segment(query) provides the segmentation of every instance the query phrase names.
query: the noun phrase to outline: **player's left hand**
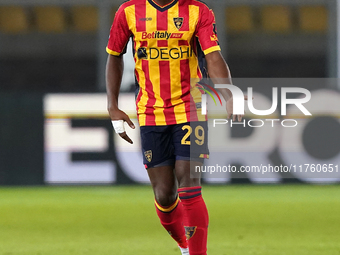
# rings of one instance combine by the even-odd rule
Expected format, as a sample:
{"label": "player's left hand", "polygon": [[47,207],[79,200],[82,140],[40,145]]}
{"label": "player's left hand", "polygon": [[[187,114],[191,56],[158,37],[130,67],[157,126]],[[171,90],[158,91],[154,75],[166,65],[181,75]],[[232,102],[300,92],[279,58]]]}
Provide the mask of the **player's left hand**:
{"label": "player's left hand", "polygon": [[[231,116],[233,121],[236,121],[236,118],[240,123],[240,120],[241,122],[244,115],[236,115],[232,114],[233,112],[233,99],[232,97],[228,99],[226,103],[226,108],[228,115],[228,120],[229,118],[230,120]],[[248,100],[248,96],[244,96],[244,100]]]}

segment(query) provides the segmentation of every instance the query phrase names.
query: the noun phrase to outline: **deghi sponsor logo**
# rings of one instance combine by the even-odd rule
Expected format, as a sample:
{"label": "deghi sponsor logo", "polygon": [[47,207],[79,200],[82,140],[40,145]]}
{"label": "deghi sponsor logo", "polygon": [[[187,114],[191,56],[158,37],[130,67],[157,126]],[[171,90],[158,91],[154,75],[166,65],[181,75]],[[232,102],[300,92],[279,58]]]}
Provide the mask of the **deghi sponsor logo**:
{"label": "deghi sponsor logo", "polygon": [[142,47],[137,50],[137,55],[139,59],[152,59],[150,60],[157,59],[167,60],[172,59],[188,59],[194,55],[192,47],[188,46],[181,46],[183,47],[173,48],[148,48]]}
{"label": "deghi sponsor logo", "polygon": [[142,33],[142,38],[143,40],[148,39],[165,39],[167,40],[175,38],[178,39],[182,38],[183,34],[184,33],[170,33],[166,31],[164,32],[156,31],[151,33],[145,32]]}

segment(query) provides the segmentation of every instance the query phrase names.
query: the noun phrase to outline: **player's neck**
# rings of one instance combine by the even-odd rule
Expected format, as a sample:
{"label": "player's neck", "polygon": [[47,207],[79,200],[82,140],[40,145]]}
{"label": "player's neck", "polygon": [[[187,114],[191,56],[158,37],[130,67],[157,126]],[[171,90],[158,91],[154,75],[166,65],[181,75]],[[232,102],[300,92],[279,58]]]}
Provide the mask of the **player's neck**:
{"label": "player's neck", "polygon": [[152,0],[155,2],[159,5],[161,6],[165,6],[174,1],[175,0]]}

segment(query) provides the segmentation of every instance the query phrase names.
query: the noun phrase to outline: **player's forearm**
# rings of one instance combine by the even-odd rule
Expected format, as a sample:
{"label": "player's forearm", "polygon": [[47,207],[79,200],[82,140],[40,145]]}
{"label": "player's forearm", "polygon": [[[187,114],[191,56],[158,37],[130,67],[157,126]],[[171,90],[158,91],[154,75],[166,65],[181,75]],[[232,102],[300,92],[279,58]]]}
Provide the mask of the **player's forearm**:
{"label": "player's forearm", "polygon": [[107,60],[106,71],[106,85],[108,101],[108,107],[109,113],[110,111],[118,109],[118,97],[122,79],[124,66],[122,57],[118,57],[111,55],[109,55]]}
{"label": "player's forearm", "polygon": [[[206,56],[208,70],[209,76],[214,84],[232,84],[232,80],[230,71],[228,66],[223,57],[219,51],[218,51],[211,53]],[[232,97],[230,90],[226,89],[219,89],[219,90],[226,101]]]}

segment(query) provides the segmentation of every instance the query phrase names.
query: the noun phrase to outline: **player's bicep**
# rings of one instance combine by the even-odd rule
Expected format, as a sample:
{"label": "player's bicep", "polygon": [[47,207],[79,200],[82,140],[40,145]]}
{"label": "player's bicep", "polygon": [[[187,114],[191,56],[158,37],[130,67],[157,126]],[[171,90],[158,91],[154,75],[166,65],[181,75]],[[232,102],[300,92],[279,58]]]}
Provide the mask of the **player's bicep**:
{"label": "player's bicep", "polygon": [[225,61],[220,51],[215,51],[210,53],[206,55],[205,54],[205,58],[207,63],[208,68],[210,66],[212,67],[216,65],[216,64],[220,64],[222,61],[224,65],[225,63]]}

